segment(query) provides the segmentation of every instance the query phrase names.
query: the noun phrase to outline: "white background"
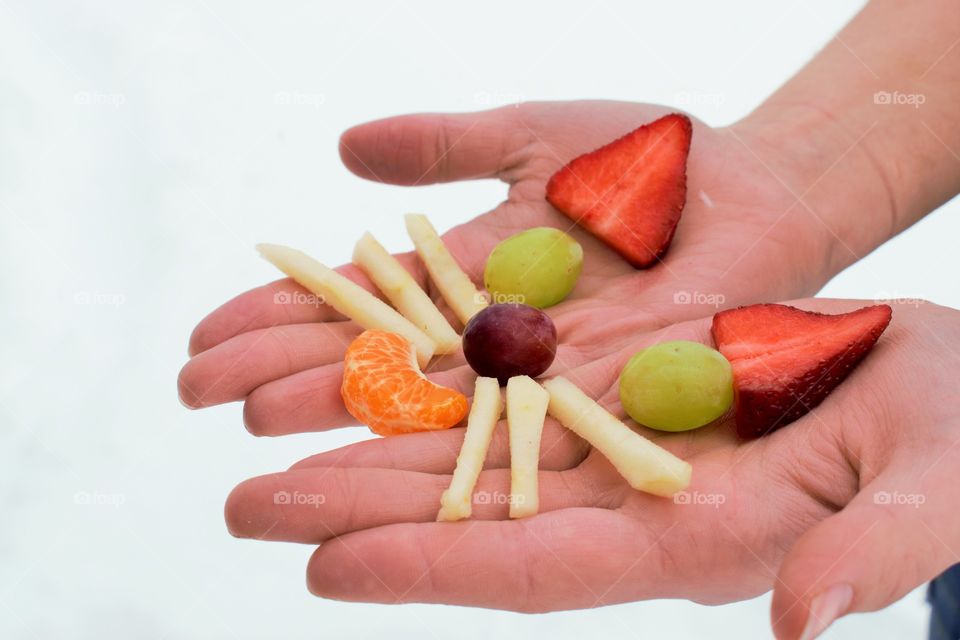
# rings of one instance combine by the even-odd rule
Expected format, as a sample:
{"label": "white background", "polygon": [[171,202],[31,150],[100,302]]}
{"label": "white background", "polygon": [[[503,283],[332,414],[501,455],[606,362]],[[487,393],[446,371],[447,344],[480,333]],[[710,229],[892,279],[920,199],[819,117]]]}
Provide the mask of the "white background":
{"label": "white background", "polygon": [[[322,601],[307,594],[302,576],[311,547],[234,540],[223,527],[221,507],[230,487],[246,477],[283,468],[309,454],[369,436],[355,429],[267,440],[247,435],[237,405],[190,413],[177,404],[175,383],[191,328],[207,311],[239,292],[277,276],[252,250],[257,240],[292,243],[332,263],[343,262],[361,231],[372,228],[391,249],[406,249],[399,213],[425,211],[444,229],[494,206],[505,190],[494,182],[407,189],[364,183],[340,167],[335,144],[341,130],[362,120],[411,111],[465,111],[519,100],[594,97],[676,103],[712,124],[726,124],[744,115],[817,51],[860,7],[852,0],[814,3],[731,2],[417,3],[239,3],[226,0],[51,2],[0,0],[0,331],[5,338],[0,359],[0,638],[396,638],[767,637],[769,596],[716,609],[668,600],[538,616],[434,606],[371,606]],[[959,207],[954,202],[838,277],[823,293],[837,297],[920,296],[960,307],[955,265]],[[922,638],[927,614],[919,590],[886,611],[841,621],[826,637]],[[77,493],[119,505],[77,505]]]}

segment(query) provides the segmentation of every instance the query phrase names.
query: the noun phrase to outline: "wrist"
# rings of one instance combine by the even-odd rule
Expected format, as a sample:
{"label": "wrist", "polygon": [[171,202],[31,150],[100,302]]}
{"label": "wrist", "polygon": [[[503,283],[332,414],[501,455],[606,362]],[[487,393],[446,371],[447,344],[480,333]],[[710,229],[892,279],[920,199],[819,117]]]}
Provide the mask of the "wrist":
{"label": "wrist", "polygon": [[800,237],[808,237],[817,248],[821,263],[820,284],[864,256],[899,230],[897,204],[884,169],[869,148],[868,141],[872,126],[859,130],[846,124],[827,110],[812,103],[768,103],[728,128],[766,167],[791,195],[794,205]]}

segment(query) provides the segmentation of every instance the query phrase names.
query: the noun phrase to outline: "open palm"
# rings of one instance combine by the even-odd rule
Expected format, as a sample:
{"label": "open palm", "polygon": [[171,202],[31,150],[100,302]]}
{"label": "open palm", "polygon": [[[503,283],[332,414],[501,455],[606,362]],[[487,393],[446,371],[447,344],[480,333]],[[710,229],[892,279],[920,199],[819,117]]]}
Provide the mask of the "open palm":
{"label": "open palm", "polygon": [[[781,637],[797,637],[807,617],[806,601],[833,581],[863,586],[855,611],[882,607],[955,561],[950,544],[960,536],[953,514],[957,464],[953,384],[937,373],[954,359],[942,345],[960,338],[959,312],[928,305],[917,309],[897,308],[892,324],[872,354],[823,404],[792,425],[759,440],[740,442],[728,418],[686,434],[660,434],[633,426],[694,466],[692,486],[671,500],[633,491],[602,456],[549,418],[545,426],[541,458],[539,515],[519,520],[507,520],[510,473],[506,423],[499,423],[474,495],[473,520],[434,523],[441,493],[449,483],[464,429],[413,434],[361,442],[303,460],[288,471],[255,478],[238,485],[227,501],[226,518],[233,535],[320,545],[308,565],[310,590],[329,598],[377,602],[443,602],[531,612],[589,607],[648,598],[683,597],[710,604],[751,597],[776,586],[774,625]],[[566,373],[622,419],[615,383],[620,368],[635,350],[664,340],[690,339],[709,343],[709,317],[634,336],[625,347]],[[841,313],[863,306],[864,302],[808,299],[793,304],[816,312]],[[923,502],[889,498],[897,496],[923,496]],[[881,594],[868,591],[875,584],[885,584]]]}
{"label": "open palm", "polygon": [[[740,444],[725,421],[687,435],[647,434],[694,466],[693,484],[675,502],[635,492],[587,444],[548,418],[541,453],[541,513],[529,519],[508,521],[509,455],[505,425],[499,424],[475,496],[474,519],[455,523],[433,523],[463,438],[463,428],[371,440],[309,458],[286,472],[246,480],[228,498],[227,522],[234,535],[321,544],[310,563],[308,584],[319,595],[352,600],[446,602],[532,611],[584,607],[651,597],[678,597],[721,603],[774,589],[774,627],[782,637],[797,637],[807,620],[818,616],[810,599],[833,583],[853,583],[858,592],[836,591],[831,614],[880,608],[954,561],[943,540],[960,542],[950,495],[956,450],[948,434],[959,425],[935,394],[955,395],[935,373],[960,324],[953,310],[899,310],[877,351],[822,406],[796,424],[758,441]],[[564,374],[620,416],[615,386],[621,366],[638,348],[667,339],[708,340],[709,318],[717,307],[798,297],[816,290],[840,263],[830,232],[803,199],[819,182],[784,158],[747,124],[716,130],[695,122],[688,174],[688,202],[669,253],[651,269],[636,272],[603,244],[576,228],[544,200],[545,181],[563,163],[667,112],[661,107],[605,102],[524,105],[476,114],[408,116],[362,125],[343,135],[341,153],[350,170],[370,179],[407,185],[497,176],[511,185],[501,206],[444,235],[452,252],[478,283],[487,254],[498,241],[519,230],[544,225],[569,230],[585,248],[584,274],[570,298],[548,310],[558,327],[561,349],[548,375]],[[291,280],[279,280],[236,297],[203,320],[190,339],[191,359],[180,374],[180,398],[195,408],[244,399],[247,428],[260,436],[319,430],[353,424],[339,397],[343,352],[360,327],[309,299]],[[470,393],[474,376],[459,353],[434,360],[429,377]],[[927,497],[924,508],[905,512],[870,500],[874,490]],[[452,319],[413,253],[399,258]],[[860,303],[804,300],[801,307],[828,312],[847,311]],[[349,264],[342,271],[368,288],[373,286]],[[926,550],[919,562],[904,539]],[[815,165],[833,167],[840,159],[819,157]],[[876,558],[892,556],[896,575]]]}
{"label": "open palm", "polygon": [[[475,178],[499,178],[510,185],[507,200],[493,210],[445,234],[444,241],[475,281],[480,281],[487,253],[503,238],[536,225],[566,229],[579,240],[585,250],[584,274],[568,300],[548,310],[558,327],[562,347],[549,374],[563,373],[617,350],[639,331],[655,329],[680,320],[706,315],[721,306],[804,295],[816,289],[828,274],[813,273],[805,264],[822,252],[807,215],[793,193],[806,187],[799,178],[761,158],[747,128],[715,130],[696,122],[688,171],[688,200],[671,249],[663,260],[648,270],[638,271],[554,209],[544,198],[545,181],[565,162],[669,111],[662,107],[612,102],[531,103],[468,115],[422,115],[394,118],[357,127],[344,134],[340,152],[351,171],[370,179],[407,185]],[[254,434],[270,435],[326,429],[353,424],[338,395],[344,349],[360,329],[324,306],[313,304],[291,280],[281,280],[240,295],[211,314],[196,329],[189,344],[192,358],[180,375],[180,396],[187,405],[198,407],[245,399],[245,424]],[[435,381],[470,392],[473,376],[460,354],[435,360],[429,372]],[[399,257],[452,319],[413,253]],[[374,288],[356,268],[347,265],[341,270],[366,286]]]}

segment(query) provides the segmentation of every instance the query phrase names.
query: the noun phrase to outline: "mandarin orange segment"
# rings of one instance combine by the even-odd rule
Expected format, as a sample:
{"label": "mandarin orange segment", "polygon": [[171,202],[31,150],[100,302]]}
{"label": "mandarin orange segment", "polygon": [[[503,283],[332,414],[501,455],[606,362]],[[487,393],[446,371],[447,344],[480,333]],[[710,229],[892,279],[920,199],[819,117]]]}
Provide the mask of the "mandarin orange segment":
{"label": "mandarin orange segment", "polygon": [[393,435],[412,432],[447,429],[460,422],[466,414],[468,407],[467,399],[462,393],[433,383],[419,370],[414,346],[402,336],[389,332],[369,330],[364,332],[351,343],[346,352],[341,395],[349,413],[379,435]]}

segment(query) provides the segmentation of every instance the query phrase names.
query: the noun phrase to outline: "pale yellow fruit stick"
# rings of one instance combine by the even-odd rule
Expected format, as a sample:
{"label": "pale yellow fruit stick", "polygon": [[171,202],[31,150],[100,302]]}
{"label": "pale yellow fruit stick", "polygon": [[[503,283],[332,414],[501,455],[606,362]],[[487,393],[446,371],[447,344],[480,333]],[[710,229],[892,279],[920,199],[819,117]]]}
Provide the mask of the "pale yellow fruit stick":
{"label": "pale yellow fruit stick", "polygon": [[448,304],[462,323],[466,324],[474,315],[488,305],[487,297],[478,290],[472,281],[450,253],[432,225],[426,217],[420,214],[407,214],[404,219],[408,233],[431,278]]}
{"label": "pale yellow fruit stick", "polygon": [[539,459],[542,431],[549,401],[549,395],[544,388],[528,376],[515,376],[508,380],[506,395],[506,403],[511,461],[511,490],[509,515],[512,519],[534,515],[539,511],[538,478]]}
{"label": "pale yellow fruit stick", "polygon": [[634,489],[660,496],[669,497],[687,488],[691,480],[692,466],[634,431],[589,397],[574,384],[562,377],[556,377],[542,384],[550,396],[549,413],[562,424],[584,439],[605,456]]}
{"label": "pale yellow fruit stick", "polygon": [[454,521],[470,517],[472,513],[472,494],[485,460],[494,431],[503,409],[499,384],[495,378],[477,377],[475,385],[475,389],[465,435],[457,460],[451,483],[441,496],[441,507],[437,517],[437,521]]}
{"label": "pale yellow fruit stick", "polygon": [[460,337],[430,298],[398,260],[385,250],[383,246],[369,233],[365,233],[356,244],[353,255],[353,262],[364,271],[399,312],[434,340],[437,346],[437,353],[452,353],[460,347]]}
{"label": "pale yellow fruit stick", "polygon": [[401,335],[414,345],[420,366],[425,367],[436,350],[436,344],[429,336],[391,307],[359,285],[300,251],[285,246],[270,244],[258,244],[256,248],[264,258],[290,277],[322,299],[336,310],[356,322],[365,329],[388,331]]}

